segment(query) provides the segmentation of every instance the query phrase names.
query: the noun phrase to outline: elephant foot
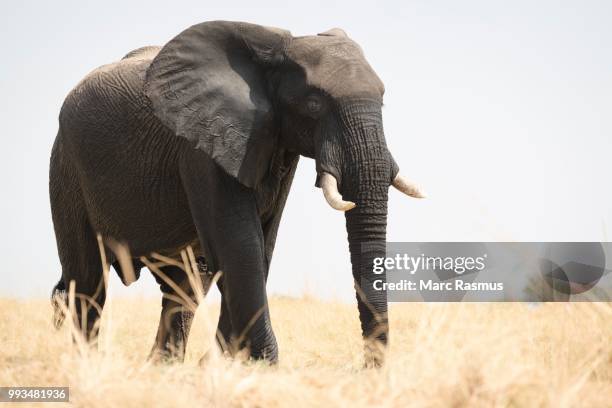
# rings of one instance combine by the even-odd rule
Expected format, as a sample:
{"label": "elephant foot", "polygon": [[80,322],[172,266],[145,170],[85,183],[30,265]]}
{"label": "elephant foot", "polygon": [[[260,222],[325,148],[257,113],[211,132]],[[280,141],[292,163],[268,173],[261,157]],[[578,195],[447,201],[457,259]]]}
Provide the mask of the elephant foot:
{"label": "elephant foot", "polygon": [[60,280],[53,289],[51,299],[51,303],[53,307],[53,324],[56,329],[60,329],[65,319],[66,315],[65,310],[67,310],[68,301],[68,297],[64,282],[61,278]]}
{"label": "elephant foot", "polygon": [[212,361],[220,359],[229,360],[235,358],[240,358],[232,354],[228,351],[212,350],[212,349],[205,352],[198,362],[199,366],[204,367]]}
{"label": "elephant foot", "polygon": [[219,350],[221,349],[213,350],[211,349],[205,352],[198,362],[199,366],[204,367],[212,361],[220,359],[229,360],[236,360],[244,363],[257,362],[264,362],[270,365],[276,365],[278,362],[278,353],[276,350],[274,353],[268,354],[264,352],[256,354],[250,352],[248,348],[243,348],[239,350],[235,349],[233,351],[227,350]]}
{"label": "elephant foot", "polygon": [[372,340],[366,342],[365,347],[365,355],[364,368],[368,369],[372,369],[381,368],[384,364],[385,360],[386,348],[385,344],[379,341],[370,341]]}
{"label": "elephant foot", "polygon": [[[255,361],[268,363],[270,365],[276,365],[278,362],[278,350],[276,342],[275,342],[265,347],[256,349],[250,349],[250,355],[248,359],[250,361]],[[245,348],[244,350],[244,354],[249,354]]]}
{"label": "elephant foot", "polygon": [[167,364],[182,363],[184,360],[184,354],[173,352],[166,350],[162,350],[157,348],[153,348],[149,354],[147,361],[153,364]]}

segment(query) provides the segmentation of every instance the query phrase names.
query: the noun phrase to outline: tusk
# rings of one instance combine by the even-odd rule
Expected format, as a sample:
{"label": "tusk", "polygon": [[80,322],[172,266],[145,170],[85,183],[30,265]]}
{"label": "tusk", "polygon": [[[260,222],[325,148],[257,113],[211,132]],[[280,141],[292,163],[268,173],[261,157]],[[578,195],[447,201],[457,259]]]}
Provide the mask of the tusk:
{"label": "tusk", "polygon": [[392,185],[398,190],[409,196],[416,198],[426,198],[427,196],[418,186],[410,181],[404,176],[398,173],[398,174],[393,181]]}
{"label": "tusk", "polygon": [[330,206],[335,209],[341,211],[347,211],[352,209],[357,205],[353,202],[343,200],[338,190],[337,185],[337,181],[334,176],[328,173],[322,173],[320,181],[321,187],[323,191],[325,199]]}

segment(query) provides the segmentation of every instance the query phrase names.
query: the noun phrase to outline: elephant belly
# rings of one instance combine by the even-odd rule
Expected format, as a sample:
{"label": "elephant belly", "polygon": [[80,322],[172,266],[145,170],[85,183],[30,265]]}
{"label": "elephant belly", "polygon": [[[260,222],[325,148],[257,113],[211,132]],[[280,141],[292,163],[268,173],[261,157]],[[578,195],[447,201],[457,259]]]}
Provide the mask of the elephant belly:
{"label": "elephant belly", "polygon": [[128,162],[115,164],[113,171],[96,171],[98,176],[87,184],[90,188],[82,189],[91,225],[98,232],[104,236],[127,242],[134,256],[144,255],[152,251],[167,252],[190,243],[197,239],[197,235],[185,195],[178,174],[156,174],[158,169],[145,170],[145,167]]}
{"label": "elephant belly", "polygon": [[124,207],[118,208],[98,202],[92,205],[88,206],[92,227],[104,237],[110,237],[118,241],[127,243],[133,256],[147,255],[152,252],[157,252],[169,255],[175,254],[187,245],[192,245],[199,240],[187,207],[183,213],[180,208],[166,208],[161,202],[159,206],[152,206],[150,201],[124,196],[123,197],[132,199],[129,203],[134,206],[129,208]]}

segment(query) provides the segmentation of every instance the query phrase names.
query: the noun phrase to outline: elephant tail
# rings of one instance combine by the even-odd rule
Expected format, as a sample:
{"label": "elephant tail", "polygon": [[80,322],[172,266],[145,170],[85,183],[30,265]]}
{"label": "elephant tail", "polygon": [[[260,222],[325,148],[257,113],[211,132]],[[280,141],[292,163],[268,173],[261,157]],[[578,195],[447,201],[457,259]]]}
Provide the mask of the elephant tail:
{"label": "elephant tail", "polygon": [[54,311],[53,316],[53,323],[56,329],[60,328],[65,318],[65,310],[67,306],[67,296],[66,287],[63,279],[61,277],[60,279],[53,289],[51,296],[51,303],[53,307]]}

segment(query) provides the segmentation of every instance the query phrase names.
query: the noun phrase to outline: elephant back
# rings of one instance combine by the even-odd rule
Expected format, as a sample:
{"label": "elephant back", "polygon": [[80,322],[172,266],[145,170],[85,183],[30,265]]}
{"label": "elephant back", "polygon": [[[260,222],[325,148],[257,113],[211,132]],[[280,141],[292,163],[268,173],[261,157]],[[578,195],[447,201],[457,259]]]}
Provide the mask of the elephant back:
{"label": "elephant back", "polygon": [[[98,67],[86,75],[68,94],[60,111],[60,126],[68,128],[81,121],[91,124],[98,122],[102,125],[108,126],[108,123],[118,123],[122,114],[132,117],[136,113],[140,115],[150,112],[150,103],[144,93],[144,81],[147,69],[162,47],[146,46],[131,51],[117,61]],[[147,118],[157,122],[156,117]]]}
{"label": "elephant back", "polygon": [[158,53],[162,48],[159,46],[144,46],[131,51],[125,55],[122,59],[123,60],[131,58],[135,58],[152,60]]}

